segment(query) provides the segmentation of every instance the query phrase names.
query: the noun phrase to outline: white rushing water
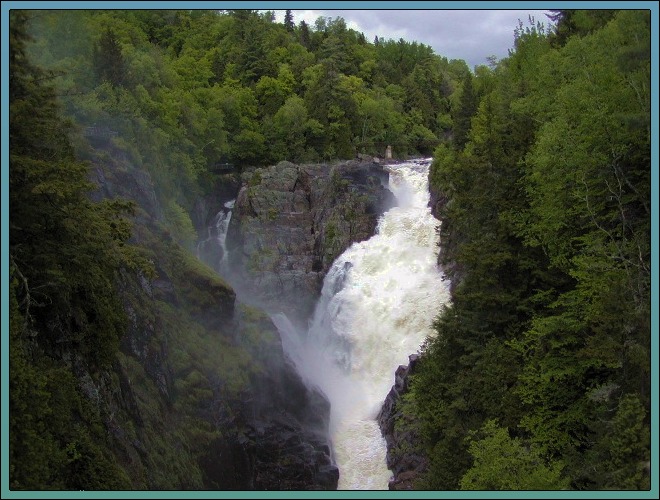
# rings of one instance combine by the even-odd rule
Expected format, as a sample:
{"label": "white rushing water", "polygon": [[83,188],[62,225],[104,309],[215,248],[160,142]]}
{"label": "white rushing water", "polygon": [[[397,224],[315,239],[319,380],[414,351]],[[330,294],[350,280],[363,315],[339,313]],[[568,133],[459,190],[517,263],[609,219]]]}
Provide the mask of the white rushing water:
{"label": "white rushing water", "polygon": [[399,364],[407,364],[409,355],[417,352],[426,337],[433,334],[432,321],[449,298],[448,283],[444,281],[436,263],[439,249],[438,221],[432,216],[429,206],[428,170],[431,159],[426,159],[388,166],[390,173],[389,187],[397,199],[397,205],[381,216],[375,236],[366,241],[353,244],[334,262],[325,279],[322,293],[306,336],[297,335],[284,315],[272,317],[282,334],[285,348],[308,383],[318,386],[331,402],[330,431],[336,461],[340,471],[339,490],[387,489],[391,474],[386,465],[386,446],[377,423],[376,417],[394,381],[394,373]]}
{"label": "white rushing water", "polygon": [[220,259],[215,262],[206,262],[210,265],[218,272],[222,274],[223,269],[226,265],[228,258],[228,251],[226,245],[226,239],[233,208],[236,200],[234,199],[224,203],[224,209],[219,211],[214,218],[212,224],[207,228],[208,234],[207,239],[200,241],[197,245],[197,258],[204,260],[209,259],[218,254],[213,249],[214,244],[222,250]]}

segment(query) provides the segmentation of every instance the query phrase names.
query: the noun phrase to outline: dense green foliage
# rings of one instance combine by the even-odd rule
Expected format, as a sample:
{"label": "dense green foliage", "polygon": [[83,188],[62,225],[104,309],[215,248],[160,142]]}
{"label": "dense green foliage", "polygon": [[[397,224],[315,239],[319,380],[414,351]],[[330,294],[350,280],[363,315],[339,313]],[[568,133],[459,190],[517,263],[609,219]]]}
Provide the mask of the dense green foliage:
{"label": "dense green foliage", "polygon": [[[12,14],[10,53],[10,199],[11,215],[9,252],[10,256],[10,438],[11,488],[120,488],[128,485],[124,474],[107,455],[105,432],[89,400],[82,396],[70,366],[77,361],[98,370],[106,368],[115,356],[126,320],[114,286],[119,266],[134,267],[131,249],[125,243],[131,231],[124,215],[131,206],[120,202],[93,203],[85,196],[90,187],[86,177],[86,166],[76,160],[68,141],[66,125],[59,116],[52,89],[42,83],[49,76],[29,63],[25,55],[25,15]],[[65,352],[76,354],[66,365],[59,360]]]}
{"label": "dense green foliage", "polygon": [[112,143],[126,153],[135,165],[149,171],[168,222],[183,244],[191,245],[190,223],[185,220],[199,196],[213,184],[219,165],[232,164],[237,171],[244,167],[272,165],[280,161],[313,162],[355,157],[359,153],[383,156],[389,144],[396,158],[414,154],[430,155],[441,139],[451,135],[452,103],[461,93],[462,83],[469,70],[464,61],[449,60],[434,54],[430,47],[414,42],[383,40],[373,45],[339,18],[319,18],[314,27],[295,23],[295,10],[282,24],[274,22],[272,13],[247,10],[218,11],[114,10],[28,11],[34,41],[29,52],[36,63],[60,76],[53,80],[66,113],[92,141],[97,129],[113,134]]}
{"label": "dense green foliage", "polygon": [[79,11],[40,12],[31,26],[38,40],[32,51],[39,65],[65,73],[58,84],[68,110],[82,126],[107,125],[131,144],[136,161],[143,161],[170,198],[188,191],[218,163],[241,165],[272,165],[284,159],[295,162],[354,157],[358,153],[383,155],[387,145],[392,145],[395,156],[429,154],[451,127],[450,100],[469,70],[463,61],[450,61],[433,53],[430,47],[414,42],[383,40],[373,45],[339,18],[319,18],[314,27],[295,23],[295,12],[289,12],[283,24],[273,22],[272,13],[246,10],[222,11]]}
{"label": "dense green foliage", "polygon": [[[441,211],[443,262],[454,283],[453,301],[436,320],[437,336],[427,342],[419,374],[414,377],[405,410],[416,417],[432,465],[420,487],[444,489],[649,489],[650,417],[650,19],[648,11],[569,12],[558,16],[557,32],[546,32],[541,24],[516,29],[515,50],[491,69],[481,68],[474,79],[478,103],[466,134],[456,134],[453,146],[441,144],[435,151],[431,175],[432,188],[447,198]],[[457,128],[471,115],[471,100],[463,96]]]}

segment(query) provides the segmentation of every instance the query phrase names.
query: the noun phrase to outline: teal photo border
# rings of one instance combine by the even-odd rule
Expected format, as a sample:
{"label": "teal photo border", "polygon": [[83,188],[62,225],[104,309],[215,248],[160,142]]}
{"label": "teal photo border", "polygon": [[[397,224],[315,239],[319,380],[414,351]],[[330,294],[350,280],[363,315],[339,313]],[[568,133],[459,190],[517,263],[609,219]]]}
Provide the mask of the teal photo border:
{"label": "teal photo border", "polygon": [[[1,235],[1,358],[1,453],[0,498],[7,499],[48,498],[76,499],[87,498],[103,499],[120,498],[187,498],[196,499],[225,498],[419,498],[457,499],[490,498],[603,498],[657,499],[659,495],[658,438],[659,423],[658,388],[658,178],[659,171],[658,162],[658,25],[659,7],[656,1],[607,1],[597,2],[575,1],[389,1],[372,2],[358,1],[173,1],[149,2],[145,1],[3,1],[1,5],[2,61],[1,68],[2,88],[0,207]],[[402,10],[496,10],[525,9],[538,10],[561,9],[638,9],[651,11],[651,128],[652,133],[651,212],[651,297],[652,303],[651,326],[651,385],[652,389],[651,422],[651,489],[647,491],[541,491],[499,492],[481,491],[471,492],[449,491],[336,491],[332,492],[294,491],[265,492],[249,491],[27,491],[9,491],[8,437],[9,375],[8,357],[9,333],[8,277],[9,273],[8,236],[9,213],[8,198],[8,174],[9,155],[8,146],[9,98],[8,93],[9,11],[13,9],[155,9],[242,9],[246,8],[269,10],[289,9]],[[515,26],[511,26],[512,37]]]}

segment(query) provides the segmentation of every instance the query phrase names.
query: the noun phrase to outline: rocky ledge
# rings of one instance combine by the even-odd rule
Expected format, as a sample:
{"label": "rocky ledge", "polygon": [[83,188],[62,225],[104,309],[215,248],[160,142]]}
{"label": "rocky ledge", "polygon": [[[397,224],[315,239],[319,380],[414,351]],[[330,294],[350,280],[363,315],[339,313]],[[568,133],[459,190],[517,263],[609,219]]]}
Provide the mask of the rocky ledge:
{"label": "rocky ledge", "polygon": [[322,286],[323,279],[335,258],[353,243],[367,239],[374,234],[379,215],[394,205],[394,197],[387,187],[389,175],[381,164],[368,160],[356,160],[334,165],[296,165],[287,161],[245,174],[243,184],[238,194],[228,233],[229,268],[233,270],[232,284],[259,305],[267,310],[283,311],[291,318],[307,318],[312,312]]}
{"label": "rocky ledge", "polygon": [[419,355],[410,355],[408,366],[400,365],[395,372],[395,382],[387,396],[377,418],[382,434],[386,441],[387,447],[386,464],[393,474],[388,486],[390,490],[413,490],[415,480],[428,469],[428,458],[416,450],[416,444],[419,443],[419,438],[412,426],[408,425],[403,414],[398,406],[402,397],[408,390],[410,375],[414,373],[419,362]]}

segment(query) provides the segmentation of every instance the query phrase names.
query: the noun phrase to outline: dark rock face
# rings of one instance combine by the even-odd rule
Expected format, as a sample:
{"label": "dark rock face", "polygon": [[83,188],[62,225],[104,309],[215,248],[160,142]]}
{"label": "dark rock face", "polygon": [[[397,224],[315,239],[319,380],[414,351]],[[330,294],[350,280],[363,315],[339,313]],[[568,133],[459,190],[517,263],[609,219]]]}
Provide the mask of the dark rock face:
{"label": "dark rock face", "polygon": [[274,340],[271,345],[264,345],[260,342],[253,354],[265,371],[254,378],[252,385],[252,418],[249,424],[254,454],[255,484],[256,489],[306,490],[337,489],[339,471],[332,463],[328,433],[330,404],[326,397],[316,389],[308,388],[284,354],[278,331],[269,318],[264,317],[258,326],[261,331],[270,331]]}
{"label": "dark rock face", "polygon": [[440,220],[441,218],[441,213],[443,209],[446,205],[448,201],[448,199],[445,194],[439,191],[435,188],[431,182],[429,182],[429,187],[430,195],[429,206],[430,206],[432,215],[436,218]]}
{"label": "dark rock face", "polygon": [[339,470],[332,464],[330,447],[327,436],[330,404],[320,392],[307,388],[293,367],[285,358],[276,328],[266,316],[246,318],[238,311],[237,324],[239,332],[247,326],[271,334],[261,338],[258,344],[245,342],[245,346],[255,357],[261,369],[250,376],[250,391],[231,403],[232,413],[217,411],[223,423],[220,428],[233,430],[213,442],[201,462],[206,484],[218,489],[296,490],[333,490],[337,488]]}
{"label": "dark rock face", "polygon": [[452,238],[452,233],[449,220],[443,219],[443,212],[449,201],[447,195],[436,188],[431,181],[429,172],[429,184],[430,198],[429,205],[432,215],[437,219],[443,222],[441,229],[441,244],[437,259],[438,265],[442,267],[446,276],[451,279],[450,286],[450,292],[452,293],[458,284],[462,281],[463,271],[462,267],[447,257],[453,250],[455,243]]}
{"label": "dark rock face", "polygon": [[[278,331],[268,316],[254,309],[237,304],[232,289],[202,276],[187,274],[187,278],[197,293],[178,300],[178,308],[192,308],[192,317],[210,333],[223,337],[236,354],[248,360],[239,376],[243,381],[238,389],[227,390],[222,387],[234,382],[229,380],[218,380],[218,387],[211,386],[204,388],[213,391],[210,407],[196,409],[197,416],[219,431],[220,436],[205,444],[197,465],[205,488],[223,490],[336,490],[339,472],[332,462],[328,434],[330,404],[322,393],[307,387],[284,354]],[[174,354],[168,345],[166,328],[158,317],[152,318],[148,305],[136,302],[167,297],[154,287],[152,295],[146,294],[141,280],[128,275],[125,294],[131,298],[125,306],[129,312],[129,330],[122,340],[122,352],[138,361],[159,393],[154,401],[161,409],[164,419],[178,420],[184,416],[173,411],[177,406],[177,380],[172,366]],[[121,396],[119,403],[130,414],[132,422],[138,429],[153,422],[144,422],[142,406],[121,366],[117,365],[120,387],[111,398]],[[109,422],[122,446],[135,456],[140,447],[134,442],[126,443],[122,422]],[[183,298],[181,286],[173,277],[161,276],[158,281],[165,282]],[[213,310],[212,321],[203,318],[208,310]],[[143,459],[149,461],[149,450],[144,450]],[[189,303],[195,297],[204,297],[203,301]],[[197,489],[184,483],[181,489]],[[209,380],[216,378],[210,371]]]}
{"label": "dark rock face", "polygon": [[210,194],[201,197],[196,200],[191,215],[190,213],[191,220],[198,233],[201,240],[208,238],[207,228],[211,226],[216,215],[221,211],[226,212],[224,203],[230,200],[235,199],[241,186],[240,175],[236,173],[219,175],[208,190]]}
{"label": "dark rock face", "polygon": [[[75,366],[82,392],[97,405],[112,442],[112,450],[137,489],[310,490],[336,489],[339,472],[332,462],[327,434],[329,403],[320,392],[307,388],[284,354],[278,331],[266,315],[239,307],[233,288],[206,271],[188,262],[196,260],[176,244],[162,224],[163,213],[148,173],[133,166],[117,151],[109,151],[110,155],[94,162],[92,173],[99,189],[92,196],[97,199],[120,197],[135,201],[138,207],[132,241],[148,249],[157,277],[149,278],[133,271],[125,271],[117,282],[128,321],[117,358],[111,371],[92,377],[85,366]],[[190,342],[215,342],[240,360],[235,363],[243,372],[222,371],[221,361],[204,366],[199,362],[200,377],[211,382],[200,389],[199,403],[181,404],[185,391],[178,390],[190,368],[176,359],[182,356],[170,345],[181,338],[190,338]],[[220,196],[199,201],[193,217],[200,225],[208,222],[205,218],[230,198],[236,186],[228,182]],[[302,174],[296,176],[293,186],[281,184],[282,189],[293,187],[295,211],[308,204],[309,179]],[[186,441],[185,432],[191,417],[218,435],[207,442]],[[183,456],[176,465],[187,469],[170,478],[160,455],[165,452]],[[196,450],[191,456],[175,451],[189,448]],[[228,372],[240,380],[222,379]],[[188,336],[187,327],[200,335]],[[163,311],[171,311],[169,316],[161,316]]]}
{"label": "dark rock face", "polygon": [[162,209],[156,197],[152,180],[149,173],[142,170],[130,168],[110,168],[103,164],[96,164],[93,172],[95,181],[99,188],[92,196],[95,201],[105,198],[114,198],[118,196],[135,201],[138,207],[145,212],[147,217],[154,220],[162,220],[163,216]]}
{"label": "dark rock face", "polygon": [[387,467],[392,470],[394,478],[389,482],[389,490],[412,490],[414,480],[428,469],[428,458],[423,454],[415,450],[419,439],[415,432],[410,429],[401,430],[401,426],[395,426],[395,421],[402,419],[402,414],[397,408],[397,404],[408,389],[409,376],[414,373],[419,361],[419,355],[410,355],[408,366],[400,365],[397,369],[395,375],[395,383],[388,394],[382,407],[377,417],[378,422],[387,445]]}
{"label": "dark rock face", "polygon": [[230,267],[236,274],[229,280],[245,288],[245,294],[252,297],[266,308],[282,310],[293,318],[306,318],[311,314],[321,289],[323,279],[335,258],[353,243],[371,237],[374,233],[379,215],[395,204],[393,195],[385,186],[389,176],[380,164],[369,162],[352,161],[330,167],[326,165],[300,166],[287,162],[255,171],[247,175],[238,195],[227,238]]}

